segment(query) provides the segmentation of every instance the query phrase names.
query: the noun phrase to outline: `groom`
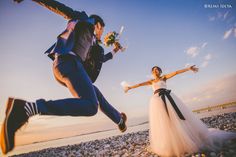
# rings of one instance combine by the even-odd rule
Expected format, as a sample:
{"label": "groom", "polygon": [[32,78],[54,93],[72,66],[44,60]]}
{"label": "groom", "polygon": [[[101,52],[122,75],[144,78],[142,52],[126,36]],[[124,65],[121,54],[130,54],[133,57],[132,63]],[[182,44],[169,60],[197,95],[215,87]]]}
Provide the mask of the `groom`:
{"label": "groom", "polygon": [[[94,86],[83,65],[86,61],[89,52],[92,46],[97,44],[97,41],[100,40],[105,24],[101,17],[94,15],[88,17],[86,13],[75,11],[72,18],[68,23],[66,30],[59,35],[57,41],[49,55],[54,58],[53,67],[53,72],[56,80],[68,88],[74,98],[70,98],[64,99],[47,101],[43,99],[39,99],[34,102],[28,102],[24,100],[12,98],[9,98],[6,105],[6,117],[5,117],[1,132],[1,145],[2,151],[5,155],[14,148],[15,140],[14,142],[15,132],[25,124],[31,116],[38,114],[43,115],[72,116],[92,116],[96,114],[99,107],[113,122],[117,124],[121,132],[126,131],[126,115],[117,111],[111,104],[109,104],[97,87]],[[37,2],[41,2],[45,4],[52,3],[58,7],[62,4],[55,1],[35,0]],[[120,49],[116,45],[113,53],[117,52]]]}

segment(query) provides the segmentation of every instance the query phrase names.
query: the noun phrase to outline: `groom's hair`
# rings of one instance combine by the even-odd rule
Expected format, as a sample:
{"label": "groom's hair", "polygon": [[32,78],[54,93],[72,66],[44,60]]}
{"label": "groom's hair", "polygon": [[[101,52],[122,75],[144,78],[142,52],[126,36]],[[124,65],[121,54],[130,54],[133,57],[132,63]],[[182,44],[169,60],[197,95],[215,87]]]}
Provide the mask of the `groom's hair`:
{"label": "groom's hair", "polygon": [[105,24],[103,20],[100,16],[93,14],[94,15],[90,15],[89,18],[93,18],[95,21],[94,20],[95,24],[94,22],[95,25],[99,22],[103,28],[104,26],[105,28]]}
{"label": "groom's hair", "polygon": [[160,74],[162,73],[162,69],[159,67],[158,66],[154,66],[154,68],[153,66],[151,71],[155,70],[153,69],[156,68],[157,68]]}

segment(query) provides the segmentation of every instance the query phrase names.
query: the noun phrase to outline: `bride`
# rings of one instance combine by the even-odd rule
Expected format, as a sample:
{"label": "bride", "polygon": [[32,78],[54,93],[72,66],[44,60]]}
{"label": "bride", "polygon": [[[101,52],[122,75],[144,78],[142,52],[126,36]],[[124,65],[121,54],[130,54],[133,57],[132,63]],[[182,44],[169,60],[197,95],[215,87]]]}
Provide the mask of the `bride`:
{"label": "bride", "polygon": [[125,88],[125,92],[138,87],[147,85],[151,85],[153,89],[154,93],[150,100],[149,121],[150,126],[149,133],[150,147],[153,152],[161,156],[181,156],[181,155],[193,153],[204,150],[218,150],[222,145],[223,141],[231,139],[236,137],[236,134],[211,128],[209,130],[206,125],[191,112],[184,103],[169,90],[167,89],[166,82],[169,79],[179,74],[189,71],[197,72],[198,69],[195,65],[188,68],[180,70],[164,75],[162,75],[162,69],[155,65],[152,69],[152,74],[154,79],[132,86],[128,86]]}

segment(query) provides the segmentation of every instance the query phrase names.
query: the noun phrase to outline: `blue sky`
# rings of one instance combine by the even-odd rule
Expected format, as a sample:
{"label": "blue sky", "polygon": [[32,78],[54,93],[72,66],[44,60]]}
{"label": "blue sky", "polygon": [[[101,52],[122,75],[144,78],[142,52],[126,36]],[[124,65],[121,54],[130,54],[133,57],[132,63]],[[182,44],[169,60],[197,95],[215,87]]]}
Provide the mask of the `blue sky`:
{"label": "blue sky", "polygon": [[[83,0],[61,0],[61,2],[79,11],[83,10],[90,14],[97,14],[104,18],[106,25],[104,34],[114,30],[119,31],[121,25],[125,27],[122,37],[128,45],[128,49],[124,52],[117,54],[114,59],[104,64],[101,72],[96,84],[107,98],[118,110],[126,112],[129,117],[134,117],[147,116],[149,99],[152,95],[152,91],[150,87],[143,87],[139,89],[131,91],[127,94],[124,93],[120,84],[123,81],[133,84],[144,81],[151,78],[150,68],[155,65],[161,66],[165,74],[185,67],[186,65],[195,64],[200,67],[199,73],[195,74],[188,72],[169,81],[168,86],[192,108],[232,101],[236,99],[235,90],[232,86],[235,84],[236,56],[236,4],[234,0],[220,1],[207,1],[203,0],[195,1],[180,0],[168,1],[162,0],[138,1],[130,0],[110,1],[106,0],[98,1],[93,0],[89,1]],[[20,4],[15,4],[11,1],[7,0],[2,0],[0,3],[0,51],[0,73],[1,77],[0,86],[0,98],[1,120],[4,112],[4,105],[8,96],[12,96],[22,98],[32,102],[39,98],[52,99],[59,99],[68,97],[72,97],[66,88],[62,87],[54,80],[52,72],[52,61],[42,53],[56,40],[57,35],[64,30],[67,22],[61,17],[45,9],[31,1],[25,1]],[[106,48],[105,52],[109,52],[110,48]],[[228,7],[223,9],[220,4]],[[219,7],[212,8],[213,4]]]}

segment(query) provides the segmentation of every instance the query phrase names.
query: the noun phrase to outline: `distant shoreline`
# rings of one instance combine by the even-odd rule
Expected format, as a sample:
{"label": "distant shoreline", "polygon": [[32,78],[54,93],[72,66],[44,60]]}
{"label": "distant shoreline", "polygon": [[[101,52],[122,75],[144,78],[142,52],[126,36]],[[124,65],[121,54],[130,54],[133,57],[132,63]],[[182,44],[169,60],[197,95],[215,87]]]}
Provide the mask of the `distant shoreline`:
{"label": "distant shoreline", "polygon": [[[104,129],[106,130],[102,130],[93,132],[83,133],[81,134],[68,137],[59,138],[46,141],[44,141],[34,142],[30,144],[24,144],[19,146],[27,146],[33,144],[41,143],[46,142],[55,141],[63,139],[71,138],[76,137],[88,135],[95,134],[103,132],[113,131],[114,130],[118,130],[116,129]],[[138,124],[128,126],[129,128],[138,126],[146,124],[148,124],[148,121],[145,121],[147,122],[143,122]]]}

